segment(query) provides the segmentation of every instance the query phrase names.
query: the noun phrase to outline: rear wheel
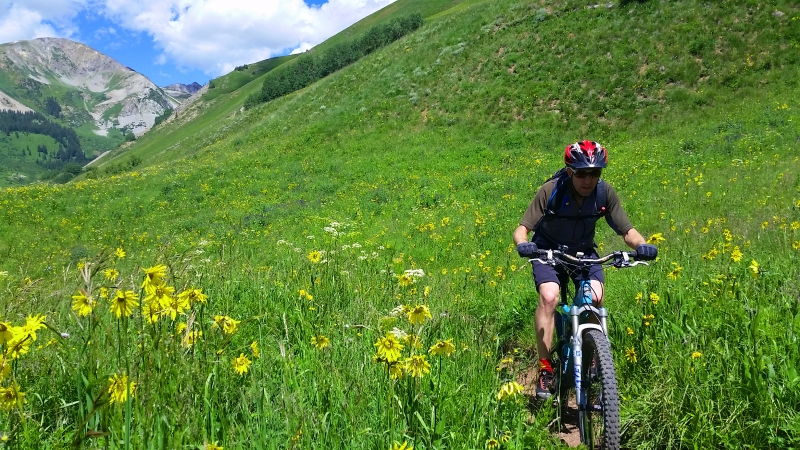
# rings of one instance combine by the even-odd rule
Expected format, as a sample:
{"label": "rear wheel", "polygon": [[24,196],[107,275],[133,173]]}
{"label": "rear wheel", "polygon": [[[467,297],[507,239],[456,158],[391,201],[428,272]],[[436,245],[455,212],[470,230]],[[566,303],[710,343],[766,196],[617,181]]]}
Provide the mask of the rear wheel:
{"label": "rear wheel", "polygon": [[583,335],[582,389],[586,399],[586,407],[579,406],[579,426],[581,434],[581,441],[590,449],[618,449],[620,445],[619,397],[613,360],[608,339],[601,331],[594,329],[589,329]]}

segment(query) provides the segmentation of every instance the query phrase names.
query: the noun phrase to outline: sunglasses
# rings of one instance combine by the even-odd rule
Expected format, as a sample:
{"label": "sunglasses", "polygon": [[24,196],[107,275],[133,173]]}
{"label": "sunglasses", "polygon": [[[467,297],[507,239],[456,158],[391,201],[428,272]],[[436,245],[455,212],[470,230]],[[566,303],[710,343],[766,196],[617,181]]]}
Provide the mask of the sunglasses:
{"label": "sunglasses", "polygon": [[592,170],[579,170],[573,171],[573,176],[580,179],[583,179],[587,177],[598,178],[601,176],[602,170],[600,169],[594,169]]}

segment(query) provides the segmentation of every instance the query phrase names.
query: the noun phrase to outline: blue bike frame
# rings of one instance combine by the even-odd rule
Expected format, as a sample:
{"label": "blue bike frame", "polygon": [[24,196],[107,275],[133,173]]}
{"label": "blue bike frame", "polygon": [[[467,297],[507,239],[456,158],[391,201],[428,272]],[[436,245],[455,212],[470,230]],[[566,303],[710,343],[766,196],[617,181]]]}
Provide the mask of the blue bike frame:
{"label": "blue bike frame", "polygon": [[[593,306],[592,296],[591,281],[587,280],[580,280],[571,308],[564,303],[560,303],[557,309],[556,320],[556,331],[558,336],[564,336],[564,324],[569,322],[571,333],[569,337],[570,342],[565,344],[561,351],[563,358],[561,370],[562,375],[568,375],[568,364],[571,358],[573,365],[573,377],[575,386],[576,400],[579,411],[585,411],[587,406],[587,400],[582,388],[582,337],[585,330],[596,329],[607,335],[607,311],[605,307],[597,308]],[[600,324],[582,323],[581,317],[586,317],[592,313],[600,318]]]}

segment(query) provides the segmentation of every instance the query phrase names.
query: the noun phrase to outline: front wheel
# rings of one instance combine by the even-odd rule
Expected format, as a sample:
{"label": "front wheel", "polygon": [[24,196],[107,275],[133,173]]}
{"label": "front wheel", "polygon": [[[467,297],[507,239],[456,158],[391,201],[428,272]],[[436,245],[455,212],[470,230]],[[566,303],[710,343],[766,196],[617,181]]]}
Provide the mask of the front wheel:
{"label": "front wheel", "polygon": [[583,334],[582,388],[586,402],[585,408],[579,405],[579,426],[582,442],[590,449],[618,449],[620,445],[620,431],[619,398],[615,369],[608,339],[600,330],[590,329]]}

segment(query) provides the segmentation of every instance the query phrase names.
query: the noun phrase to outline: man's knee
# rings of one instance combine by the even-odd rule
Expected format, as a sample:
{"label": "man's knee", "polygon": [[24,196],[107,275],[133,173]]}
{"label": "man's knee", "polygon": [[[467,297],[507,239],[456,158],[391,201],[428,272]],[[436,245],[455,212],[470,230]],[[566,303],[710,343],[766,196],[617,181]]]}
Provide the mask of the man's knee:
{"label": "man's knee", "polygon": [[539,307],[542,307],[548,310],[554,309],[558,301],[560,291],[560,287],[557,283],[549,282],[539,284]]}

